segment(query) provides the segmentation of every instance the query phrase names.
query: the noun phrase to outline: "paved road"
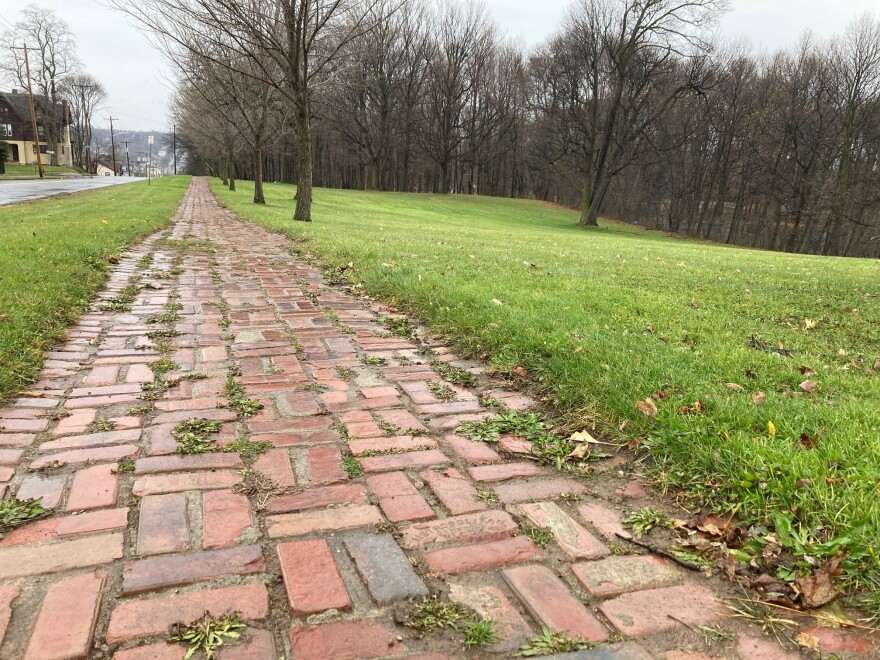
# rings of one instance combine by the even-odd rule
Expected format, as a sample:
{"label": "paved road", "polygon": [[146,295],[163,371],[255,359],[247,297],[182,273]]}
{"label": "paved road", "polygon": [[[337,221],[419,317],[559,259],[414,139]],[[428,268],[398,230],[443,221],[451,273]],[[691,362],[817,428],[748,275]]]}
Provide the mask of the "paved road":
{"label": "paved road", "polygon": [[18,180],[0,181],[0,205],[10,204],[39,199],[55,195],[66,194],[142,180],[136,177],[80,177],[69,179]]}

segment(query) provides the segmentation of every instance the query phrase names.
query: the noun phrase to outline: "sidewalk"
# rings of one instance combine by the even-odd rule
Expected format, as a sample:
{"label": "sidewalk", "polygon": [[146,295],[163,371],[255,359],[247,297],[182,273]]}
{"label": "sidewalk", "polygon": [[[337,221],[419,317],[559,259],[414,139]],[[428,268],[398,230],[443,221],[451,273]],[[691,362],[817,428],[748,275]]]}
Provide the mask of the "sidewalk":
{"label": "sidewalk", "polygon": [[[447,349],[389,334],[376,318],[389,312],[325,284],[320,270],[291,256],[291,241],[240,221],[217,205],[204,179],[194,179],[167,238],[186,242],[181,257],[154,235],[120,262],[102,299],[118,301],[132,275],[139,290],[131,311],[103,311],[101,302],[70,331],[68,342],[48,354],[42,379],[29,394],[0,411],[0,496],[40,497],[52,515],[17,528],[0,541],[0,658],[182,658],[187,646],[165,642],[174,623],[236,611],[247,624],[240,640],[228,640],[219,658],[467,657],[460,631],[448,629],[422,637],[401,624],[411,604],[436,593],[495,621],[500,641],[488,650],[509,658],[544,626],[603,645],[563,657],[603,659],[797,658],[758,628],[732,617],[722,598],[734,593],[729,584],[645,555],[616,539],[627,493],[597,493],[588,479],[576,480],[454,434],[458,423],[494,414],[479,401],[484,394],[516,410],[534,403],[517,392],[447,384],[455,399],[437,399],[435,359],[479,373],[480,365],[458,361]],[[267,452],[250,458],[233,452],[176,453],[181,422],[196,418],[218,422],[218,433],[207,433],[208,424],[192,425],[192,443],[227,445],[237,439],[272,443]],[[519,532],[523,524],[550,529],[554,537],[544,549]],[[700,625],[726,635],[709,645]],[[155,392],[155,405],[138,397]],[[178,376],[204,375],[172,384]],[[168,366],[156,345],[176,364]]]}

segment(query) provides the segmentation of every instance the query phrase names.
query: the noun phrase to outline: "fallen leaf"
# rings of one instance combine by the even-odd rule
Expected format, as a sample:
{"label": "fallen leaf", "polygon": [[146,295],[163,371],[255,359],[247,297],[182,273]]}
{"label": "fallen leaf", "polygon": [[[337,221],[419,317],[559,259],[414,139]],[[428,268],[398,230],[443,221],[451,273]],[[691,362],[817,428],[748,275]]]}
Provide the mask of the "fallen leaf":
{"label": "fallen leaf", "polygon": [[811,375],[815,373],[810,367],[803,365],[802,364],[799,368],[800,373],[803,375]]}
{"label": "fallen leaf", "polygon": [[795,483],[795,487],[798,489],[806,488],[812,485],[812,480],[810,479],[804,478],[799,480]]}
{"label": "fallen leaf", "polygon": [[813,381],[809,380],[804,380],[799,386],[804,392],[810,393],[816,388],[817,384]]}
{"label": "fallen leaf", "polygon": [[500,306],[503,305],[502,301],[499,300],[495,298],[493,298],[491,302],[496,305]]}
{"label": "fallen leaf", "polygon": [[818,638],[806,632],[800,632],[793,640],[801,647],[810,650],[817,651],[821,651],[820,643]]}
{"label": "fallen leaf", "polygon": [[804,319],[804,325],[806,329],[812,329],[816,327],[817,323],[811,319]]}
{"label": "fallen leaf", "polygon": [[629,420],[623,419],[619,425],[619,431],[623,431],[626,427],[628,425],[628,421]]}
{"label": "fallen leaf", "polygon": [[738,392],[740,392],[744,391],[744,388],[740,385],[736,383],[728,383],[724,386],[731,390]]}
{"label": "fallen leaf", "polygon": [[810,449],[814,447],[818,443],[819,439],[819,435],[815,434],[811,436],[806,433],[802,433],[800,436],[800,443],[806,448]]}
{"label": "fallen leaf", "polygon": [[757,377],[756,373],[754,372],[750,369],[744,369],[743,372],[744,376],[750,379],[756,379]]}
{"label": "fallen leaf", "polygon": [[585,457],[589,451],[589,447],[585,444],[581,444],[574,448],[566,457],[571,458],[579,459]]}
{"label": "fallen leaf", "polygon": [[764,404],[767,398],[766,394],[762,391],[752,396],[752,400],[754,404],[759,406]]}
{"label": "fallen leaf", "polygon": [[515,375],[520,378],[525,378],[529,375],[528,374],[527,370],[523,367],[521,366],[517,366],[514,370]]}
{"label": "fallen leaf", "polygon": [[8,315],[6,314],[0,314],[0,322],[8,320]]}
{"label": "fallen leaf", "polygon": [[576,346],[573,350],[573,352],[577,353],[582,351],[584,347],[580,346]]}
{"label": "fallen leaf", "polygon": [[646,326],[646,330],[647,332],[652,333],[654,332],[654,328],[653,325],[650,324]]}
{"label": "fallen leaf", "polygon": [[873,369],[876,370],[880,371],[880,359],[874,362]]}
{"label": "fallen leaf", "polygon": [[658,410],[657,406],[651,398],[646,398],[635,403],[636,408],[645,415],[652,418],[656,417]]}
{"label": "fallen leaf", "polygon": [[594,438],[586,431],[579,431],[572,434],[569,438],[571,441],[579,443],[586,443],[599,444],[599,441]]}
{"label": "fallen leaf", "polygon": [[22,391],[18,394],[23,397],[34,398],[44,398],[48,395],[44,392],[38,391]]}
{"label": "fallen leaf", "polygon": [[801,601],[805,607],[814,608],[823,606],[837,598],[840,593],[835,583],[835,579],[841,572],[839,565],[845,556],[842,548],[833,557],[807,576],[795,579],[794,584],[800,595]]}
{"label": "fallen leaf", "polygon": [[388,310],[388,312],[393,314],[398,312],[398,308],[394,307],[389,307]]}

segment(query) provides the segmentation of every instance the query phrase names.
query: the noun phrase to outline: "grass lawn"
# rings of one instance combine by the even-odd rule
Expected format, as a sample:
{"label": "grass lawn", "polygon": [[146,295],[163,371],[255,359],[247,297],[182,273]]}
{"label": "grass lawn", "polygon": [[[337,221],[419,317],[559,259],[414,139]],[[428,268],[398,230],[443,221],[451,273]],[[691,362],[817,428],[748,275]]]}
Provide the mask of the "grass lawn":
{"label": "grass lawn", "polygon": [[[25,165],[6,163],[5,170],[5,174],[0,174],[0,180],[9,179],[34,178],[39,178],[38,170],[36,165]],[[61,174],[77,174],[79,171],[74,168],[65,166],[50,166],[44,164],[44,174],[48,177],[57,176]]]}
{"label": "grass lawn", "polygon": [[175,212],[189,181],[188,177],[167,177],[156,180],[150,188],[144,183],[130,184],[40,201],[0,207],[0,366],[0,404],[38,376],[43,360],[43,352],[64,335],[67,326],[85,310],[105,280],[106,257],[122,252],[126,247],[162,227]]}
{"label": "grass lawn", "polygon": [[[603,223],[597,230],[578,227],[576,212],[538,202],[492,198],[317,190],[313,224],[292,222],[294,188],[269,184],[265,208],[251,204],[252,185],[242,180],[235,194],[211,180],[222,202],[243,216],[297,239],[309,239],[308,248],[331,266],[354,262],[354,276],[374,295],[391,300],[453,339],[461,353],[484,356],[502,372],[522,365],[547,396],[571,421],[595,422],[604,434],[652,450],[654,478],[660,487],[680,487],[721,511],[733,511],[750,523],[775,523],[786,543],[800,555],[827,556],[848,536],[850,582],[880,588],[880,363],[880,262],[771,253],[678,239],[621,224]],[[654,418],[637,411],[635,402],[652,396],[658,411]],[[792,350],[789,358],[750,345],[754,345]]]}

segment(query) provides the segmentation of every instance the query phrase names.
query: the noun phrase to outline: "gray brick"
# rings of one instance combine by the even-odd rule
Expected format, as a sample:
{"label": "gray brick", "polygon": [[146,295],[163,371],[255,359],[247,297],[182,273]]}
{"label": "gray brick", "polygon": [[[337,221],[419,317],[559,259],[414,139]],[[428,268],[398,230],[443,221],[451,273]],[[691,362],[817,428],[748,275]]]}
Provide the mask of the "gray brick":
{"label": "gray brick", "polygon": [[375,602],[380,605],[385,605],[401,599],[427,595],[428,591],[403,552],[390,534],[357,533],[347,537],[344,542],[346,547]]}

